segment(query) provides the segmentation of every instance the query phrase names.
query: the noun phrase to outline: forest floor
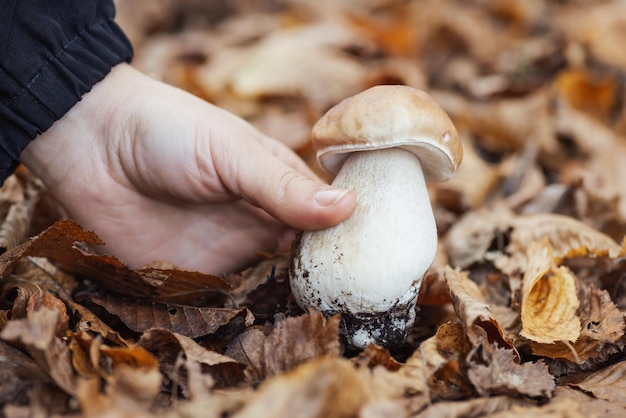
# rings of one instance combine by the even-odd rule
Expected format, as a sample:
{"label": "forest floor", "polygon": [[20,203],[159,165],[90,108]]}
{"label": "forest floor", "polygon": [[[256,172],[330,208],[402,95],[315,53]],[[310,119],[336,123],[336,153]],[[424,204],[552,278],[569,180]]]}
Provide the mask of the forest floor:
{"label": "forest floor", "polygon": [[302,311],[293,300],[288,280],[289,252],[263,255],[258,263],[231,275],[182,271],[162,260],[135,271],[113,257],[88,251],[100,238],[64,217],[39,180],[21,167],[0,190],[0,245],[5,251],[0,257],[0,417],[364,417],[623,417],[626,413],[626,240],[626,3],[618,0],[517,0],[331,1],[270,0],[266,1],[118,0],[118,20],[135,46],[134,66],[155,78],[181,88],[241,116],[262,131],[287,143],[321,175],[310,146],[310,128],[334,103],[377,84],[406,84],[429,92],[453,119],[465,147],[462,167],[449,182],[429,185],[439,233],[438,254],[424,281],[418,303],[421,315],[404,345],[390,349],[372,345],[360,351],[347,348],[340,334],[340,318]]}

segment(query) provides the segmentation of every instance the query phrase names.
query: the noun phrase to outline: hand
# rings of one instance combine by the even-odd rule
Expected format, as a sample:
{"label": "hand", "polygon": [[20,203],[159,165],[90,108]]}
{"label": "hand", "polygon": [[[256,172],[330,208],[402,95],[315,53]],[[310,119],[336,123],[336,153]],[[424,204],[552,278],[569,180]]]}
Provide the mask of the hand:
{"label": "hand", "polygon": [[218,274],[241,268],[254,259],[256,251],[275,251],[293,237],[294,229],[321,229],[338,223],[350,215],[356,204],[355,193],[335,189],[323,183],[295,153],[281,143],[260,133],[243,120],[188,93],[151,79],[126,64],[120,64],[47,131],[31,142],[21,157],[22,162],[41,179],[71,217],[85,228],[93,230],[106,242],[105,252],[115,255],[132,267],[139,267],[153,261],[169,261],[182,268]]}

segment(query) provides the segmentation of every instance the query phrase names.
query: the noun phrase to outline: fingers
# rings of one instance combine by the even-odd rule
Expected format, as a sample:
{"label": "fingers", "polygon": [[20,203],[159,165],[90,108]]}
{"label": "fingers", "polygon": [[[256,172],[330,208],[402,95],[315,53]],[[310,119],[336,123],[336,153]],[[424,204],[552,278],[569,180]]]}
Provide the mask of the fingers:
{"label": "fingers", "polygon": [[[231,191],[253,204],[263,209],[280,221],[293,228],[307,230],[322,229],[336,224],[347,218],[356,207],[356,196],[352,191],[337,189],[325,184],[315,177],[307,167],[298,171],[278,158],[258,142],[252,141],[246,144],[247,149],[242,152],[231,148],[225,151],[229,158],[225,160],[226,164],[217,170],[226,169],[220,176]],[[236,146],[229,141],[230,147]]]}

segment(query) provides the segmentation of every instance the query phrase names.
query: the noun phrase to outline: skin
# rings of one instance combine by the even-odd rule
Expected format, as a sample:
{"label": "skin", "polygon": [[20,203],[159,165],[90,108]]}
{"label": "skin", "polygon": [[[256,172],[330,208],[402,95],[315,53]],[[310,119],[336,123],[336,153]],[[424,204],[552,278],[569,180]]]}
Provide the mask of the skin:
{"label": "skin", "polygon": [[85,228],[93,230],[107,243],[104,252],[115,255],[132,267],[139,267],[153,261],[168,261],[181,268],[218,274],[242,268],[252,262],[257,251],[276,251],[292,240],[295,230],[317,230],[335,225],[347,218],[355,208],[356,198],[353,192],[328,186],[319,179],[295,153],[278,141],[262,134],[241,119],[188,93],[152,79],[125,64],[120,64],[47,131],[31,142],[21,157],[21,161],[40,178],[71,217]]}

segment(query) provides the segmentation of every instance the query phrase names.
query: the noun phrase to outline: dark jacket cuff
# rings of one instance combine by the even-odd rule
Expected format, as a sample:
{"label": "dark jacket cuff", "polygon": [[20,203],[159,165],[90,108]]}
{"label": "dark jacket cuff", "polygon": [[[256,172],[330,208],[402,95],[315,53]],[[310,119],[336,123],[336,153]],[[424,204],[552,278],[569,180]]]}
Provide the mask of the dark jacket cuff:
{"label": "dark jacket cuff", "polygon": [[[0,175],[0,183],[17,168],[19,155],[35,137],[46,130],[80,100],[82,96],[109,73],[112,67],[122,62],[131,60],[133,53],[130,43],[122,31],[113,20],[105,19],[90,27],[82,32],[42,66],[29,83],[8,101],[8,106],[0,106],[0,137]],[[13,78],[0,67],[0,77]]]}

